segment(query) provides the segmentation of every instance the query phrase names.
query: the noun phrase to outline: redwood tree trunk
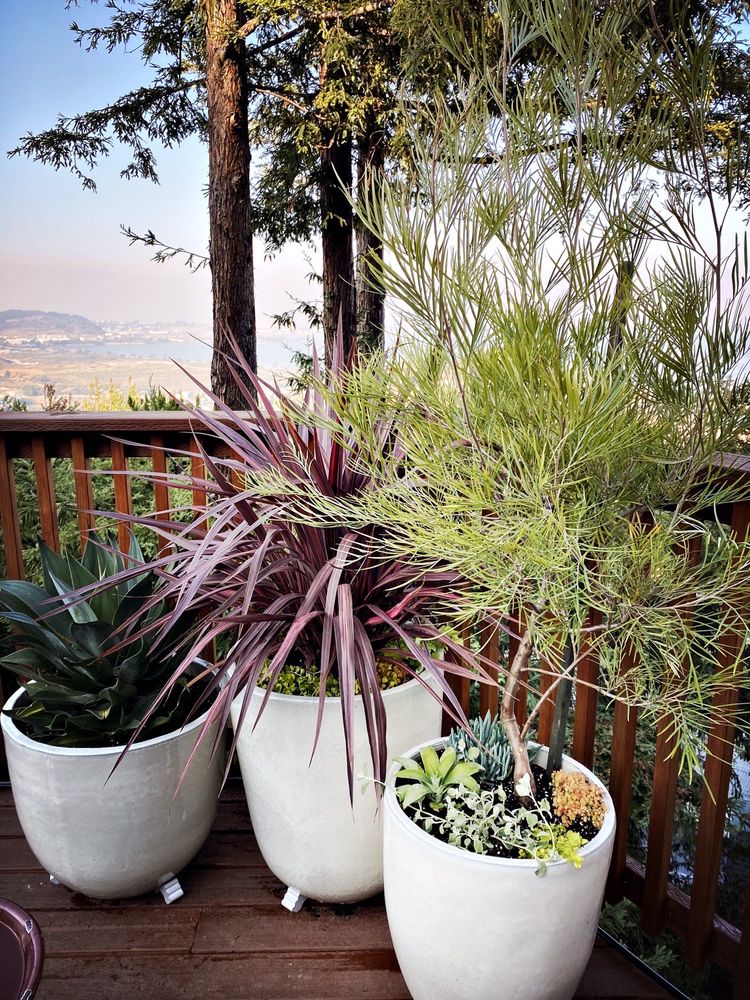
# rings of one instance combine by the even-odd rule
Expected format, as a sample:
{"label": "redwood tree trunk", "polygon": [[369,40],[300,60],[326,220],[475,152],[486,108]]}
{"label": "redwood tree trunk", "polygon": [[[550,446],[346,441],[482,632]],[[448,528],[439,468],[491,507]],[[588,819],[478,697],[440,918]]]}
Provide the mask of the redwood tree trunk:
{"label": "redwood tree trunk", "polygon": [[211,369],[211,389],[233,409],[244,409],[246,404],[231,372],[231,362],[222,353],[233,354],[226,335],[230,332],[253,371],[257,368],[252,234],[250,219],[250,151],[248,131],[248,90],[244,44],[242,40],[230,41],[241,21],[236,0],[208,0],[206,38],[206,85],[208,110],[210,251],[213,301],[213,351]]}
{"label": "redwood tree trunk", "polygon": [[352,179],[352,147],[350,141],[341,141],[329,135],[322,151],[321,174],[321,215],[323,271],[323,325],[326,357],[331,357],[340,319],[343,332],[344,357],[348,356],[356,334],[356,313],[353,256],[353,212],[345,191],[350,192]]}
{"label": "redwood tree trunk", "polygon": [[[353,250],[353,212],[349,197],[352,185],[352,161],[353,151],[351,139],[341,135],[341,125],[334,118],[331,125],[321,127],[320,200],[323,268],[323,324],[325,355],[330,359],[340,321],[342,327],[344,355],[347,358],[356,336],[356,304]],[[331,77],[340,72],[340,68],[323,63],[320,69],[321,89]]]}
{"label": "redwood tree trunk", "polygon": [[[383,242],[364,226],[357,225],[357,270],[356,277],[357,333],[359,346],[367,351],[384,347],[385,294],[378,280],[378,268],[372,264],[383,258]],[[357,190],[360,197],[369,193],[381,181],[385,160],[385,149],[382,133],[373,128],[358,141],[358,177]]]}

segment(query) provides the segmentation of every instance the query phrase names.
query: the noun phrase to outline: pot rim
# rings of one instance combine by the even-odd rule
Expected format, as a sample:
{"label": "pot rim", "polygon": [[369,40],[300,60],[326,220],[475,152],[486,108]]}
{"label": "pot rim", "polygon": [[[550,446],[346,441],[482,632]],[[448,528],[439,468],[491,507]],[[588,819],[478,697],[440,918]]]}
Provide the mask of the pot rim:
{"label": "pot rim", "polygon": [[[401,807],[395,791],[395,777],[401,766],[396,762],[391,766],[386,781],[386,787],[383,798],[385,810],[405,832],[437,851],[462,862],[501,868],[508,867],[535,870],[539,863],[534,859],[521,859],[503,858],[478,854],[445,842],[427,832],[410,818]],[[616,827],[614,804],[608,790],[601,780],[589,769],[567,755],[563,755],[563,762],[572,765],[571,769],[579,771],[604,792],[606,809],[603,825],[592,840],[582,847],[579,853],[583,858],[602,849],[614,835]],[[413,757],[428,745],[438,749],[445,745],[446,738],[442,737],[413,748],[400,756]],[[568,862],[560,860],[547,863],[547,869],[557,869],[570,866]]]}
{"label": "pot rim", "polygon": [[[21,687],[11,695],[2,707],[0,714],[0,725],[7,738],[31,751],[60,757],[101,756],[120,756],[126,748],[126,744],[110,747],[60,747],[41,742],[26,736],[6,713],[25,694],[25,689]],[[208,716],[210,708],[201,715],[179,728],[153,738],[135,743],[127,751],[128,755],[162,744],[202,727]]]}

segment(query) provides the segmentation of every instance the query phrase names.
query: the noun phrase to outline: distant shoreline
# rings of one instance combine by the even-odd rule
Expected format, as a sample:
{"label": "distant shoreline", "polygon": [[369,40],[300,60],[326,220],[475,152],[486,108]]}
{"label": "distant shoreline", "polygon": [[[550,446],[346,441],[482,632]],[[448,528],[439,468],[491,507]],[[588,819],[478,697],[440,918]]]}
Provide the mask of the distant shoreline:
{"label": "distant shoreline", "polygon": [[[45,384],[53,384],[57,395],[69,396],[81,406],[91,394],[95,383],[105,391],[110,384],[125,393],[131,385],[142,395],[152,386],[164,388],[170,392],[192,400],[200,391],[175,362],[181,364],[199,381],[207,385],[210,379],[211,347],[193,340],[162,340],[69,342],[49,339],[43,343],[9,342],[0,345],[0,397],[7,395],[21,400],[31,409],[39,409]],[[294,350],[307,351],[307,338],[299,335],[287,339],[258,337],[259,372],[266,377],[283,379],[293,368],[292,355]]]}

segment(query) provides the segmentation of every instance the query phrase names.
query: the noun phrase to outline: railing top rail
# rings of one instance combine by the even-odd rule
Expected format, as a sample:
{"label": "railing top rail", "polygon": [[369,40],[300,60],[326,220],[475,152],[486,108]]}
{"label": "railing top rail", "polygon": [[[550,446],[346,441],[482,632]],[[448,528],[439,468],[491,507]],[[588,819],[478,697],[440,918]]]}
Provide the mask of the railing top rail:
{"label": "railing top rail", "polygon": [[[77,434],[84,433],[102,433],[114,429],[148,432],[171,431],[191,431],[196,421],[190,410],[172,411],[128,411],[107,411],[54,413],[42,411],[0,412],[0,434],[35,434],[48,432]],[[750,476],[750,455],[728,452],[716,456],[715,464],[733,472]],[[226,420],[226,415],[218,411],[211,413],[215,419]],[[245,411],[237,411],[238,416],[250,420],[250,415]]]}
{"label": "railing top rail", "polygon": [[[195,429],[195,419],[190,410],[174,411],[127,411],[106,411],[53,413],[42,411],[0,412],[0,434],[81,433],[106,433],[113,430],[157,433],[162,432],[189,432]],[[715,464],[735,473],[750,475],[750,455],[728,452],[716,457]],[[216,420],[227,420],[226,415],[218,411],[211,413]],[[251,415],[244,411],[237,411],[237,415],[249,420]]]}
{"label": "railing top rail", "polygon": [[737,474],[750,476],[750,455],[731,453],[726,453],[716,458],[715,464]]}
{"label": "railing top rail", "polygon": [[[0,413],[0,434],[106,434],[114,431],[147,433],[200,431],[201,427],[197,425],[194,416],[188,411],[125,411],[121,412],[82,412],[68,413],[18,412]],[[217,411],[215,418],[221,420],[228,418]],[[239,412],[239,416],[250,419],[247,413]]]}

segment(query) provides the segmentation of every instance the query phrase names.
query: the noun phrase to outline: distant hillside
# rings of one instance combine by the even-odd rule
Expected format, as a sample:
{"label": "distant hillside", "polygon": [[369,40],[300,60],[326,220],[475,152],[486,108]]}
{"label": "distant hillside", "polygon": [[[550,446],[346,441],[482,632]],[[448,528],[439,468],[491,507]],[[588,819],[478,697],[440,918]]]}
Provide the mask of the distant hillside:
{"label": "distant hillside", "polygon": [[41,311],[12,309],[0,312],[0,337],[32,337],[36,335],[63,334],[70,337],[102,335],[105,331],[100,325],[80,315]]}

